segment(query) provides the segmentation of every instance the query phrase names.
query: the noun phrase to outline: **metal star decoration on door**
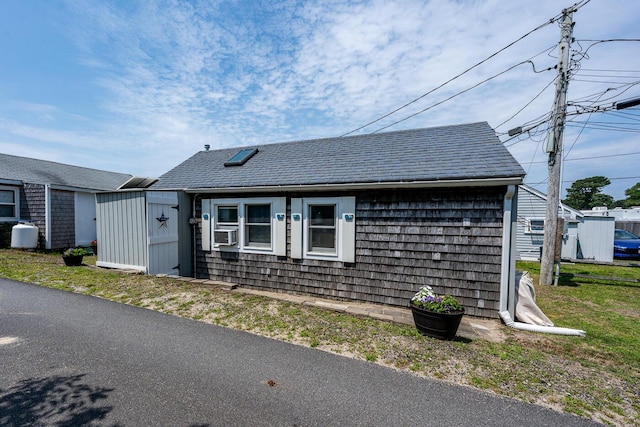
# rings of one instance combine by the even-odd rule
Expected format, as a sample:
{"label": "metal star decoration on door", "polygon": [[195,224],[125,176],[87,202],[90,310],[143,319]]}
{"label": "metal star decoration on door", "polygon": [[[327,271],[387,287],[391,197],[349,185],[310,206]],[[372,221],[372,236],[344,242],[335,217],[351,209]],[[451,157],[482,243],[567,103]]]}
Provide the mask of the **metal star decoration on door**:
{"label": "metal star decoration on door", "polygon": [[166,229],[167,225],[167,221],[171,218],[165,216],[163,211],[161,215],[161,216],[156,218],[156,219],[160,224],[159,226],[160,228],[165,227]]}

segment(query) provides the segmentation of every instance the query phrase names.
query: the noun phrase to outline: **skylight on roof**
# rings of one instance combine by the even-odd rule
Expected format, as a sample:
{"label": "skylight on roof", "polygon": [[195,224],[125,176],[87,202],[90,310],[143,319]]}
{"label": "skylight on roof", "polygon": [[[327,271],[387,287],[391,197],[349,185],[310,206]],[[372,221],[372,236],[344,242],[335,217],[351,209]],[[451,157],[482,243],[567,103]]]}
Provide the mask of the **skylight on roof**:
{"label": "skylight on roof", "polygon": [[245,149],[240,151],[232,157],[226,162],[225,161],[224,166],[240,166],[244,164],[259,151],[256,147],[252,149]]}

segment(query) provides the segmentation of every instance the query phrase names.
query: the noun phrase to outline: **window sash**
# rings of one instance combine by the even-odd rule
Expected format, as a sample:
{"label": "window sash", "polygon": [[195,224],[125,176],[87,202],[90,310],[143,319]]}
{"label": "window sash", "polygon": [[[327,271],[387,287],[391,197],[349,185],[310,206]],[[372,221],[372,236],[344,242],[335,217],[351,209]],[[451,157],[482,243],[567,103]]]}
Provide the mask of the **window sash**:
{"label": "window sash", "polygon": [[271,230],[271,204],[245,204],[245,219],[244,223],[245,227],[245,246],[250,247],[270,248],[272,235]]}
{"label": "window sash", "polygon": [[533,234],[543,234],[544,232],[544,219],[529,219],[528,224],[528,231]]}
{"label": "window sash", "polygon": [[11,205],[4,205],[0,204],[0,218],[12,218],[16,217],[15,212],[15,207]]}
{"label": "window sash", "polygon": [[308,208],[309,212],[308,237],[308,251],[311,252],[326,254],[337,254],[337,235],[336,218],[337,204],[309,204]]}
{"label": "window sash", "polygon": [[17,218],[17,210],[16,195],[16,191],[11,189],[8,190],[4,189],[0,189],[0,218]]}
{"label": "window sash", "polygon": [[218,205],[216,208],[216,221],[217,225],[238,225],[238,207],[234,205],[235,206],[231,206]]}
{"label": "window sash", "polygon": [[15,205],[15,191],[11,190],[0,190],[0,205]]}

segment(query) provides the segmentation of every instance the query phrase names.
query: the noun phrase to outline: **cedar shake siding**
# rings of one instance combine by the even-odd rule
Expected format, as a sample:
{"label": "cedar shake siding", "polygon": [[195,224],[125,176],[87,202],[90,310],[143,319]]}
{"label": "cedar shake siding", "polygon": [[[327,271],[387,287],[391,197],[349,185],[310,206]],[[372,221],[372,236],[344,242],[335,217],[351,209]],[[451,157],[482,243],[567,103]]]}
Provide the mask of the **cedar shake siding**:
{"label": "cedar shake siding", "polygon": [[17,223],[13,222],[0,222],[0,248],[10,248],[11,239],[12,227]]}
{"label": "cedar shake siding", "polygon": [[[75,242],[75,211],[74,192],[70,191],[56,190],[50,190],[51,198],[50,202],[51,210],[51,249],[64,249],[74,246]],[[38,227],[39,235],[39,247],[43,247],[45,238],[46,226],[46,215],[45,186],[38,184],[24,184],[21,194],[20,211],[20,219],[31,221]]]}
{"label": "cedar shake siding", "polygon": [[64,249],[75,246],[75,196],[74,192],[57,190],[51,190],[51,249]]}
{"label": "cedar shake siding", "polygon": [[[406,307],[412,295],[423,285],[430,285],[439,293],[448,293],[458,297],[464,306],[468,315],[497,319],[500,287],[504,197],[507,187],[470,187],[439,189],[380,190],[334,193],[327,196],[355,196],[356,203],[355,263],[312,259],[294,259],[290,258],[291,226],[291,197],[321,196],[317,194],[287,194],[287,256],[281,256],[240,252],[202,251],[200,232],[196,237],[197,257],[197,277],[232,282],[243,286],[341,299],[362,301]],[[204,198],[217,196],[208,194]],[[241,197],[251,197],[242,193]]]}
{"label": "cedar shake siding", "polygon": [[41,249],[44,247],[46,228],[45,185],[25,183],[20,191],[21,195],[20,210],[20,219],[33,222],[38,228],[39,240],[38,245]]}
{"label": "cedar shake siding", "polygon": [[[497,318],[504,284],[504,299],[513,294],[515,286],[515,261],[510,246],[515,228],[515,206],[511,199],[526,173],[500,141],[487,122],[241,147],[243,152],[254,153],[242,165],[231,165],[229,161],[241,153],[239,148],[200,151],[161,177],[151,190],[182,191],[192,196],[193,222],[199,224],[193,237],[196,277],[226,281],[248,287],[407,307],[411,297],[422,285],[431,285],[439,293],[449,293],[459,298],[470,316]],[[271,206],[270,219],[265,207]],[[271,223],[271,240],[267,232]]]}
{"label": "cedar shake siding", "polygon": [[[0,183],[20,189],[20,206],[19,219],[33,222],[39,229],[39,248],[56,250],[90,242],[95,234],[92,230],[95,226],[94,217],[86,214],[89,204],[86,195],[104,191],[114,191],[122,187],[129,188],[143,188],[152,184],[156,180],[137,177],[127,174],[104,171],[54,162],[4,154],[0,153]],[[0,231],[4,230],[4,236],[0,236],[0,247],[10,239],[10,227],[4,225]],[[76,201],[80,207],[81,217],[75,218]],[[76,200],[76,194],[82,195]],[[76,235],[76,226],[79,231]]]}
{"label": "cedar shake siding", "polygon": [[[44,247],[45,235],[46,214],[45,201],[45,185],[26,183],[21,186],[19,193],[20,201],[20,206],[19,219],[32,222],[38,227],[38,247]],[[10,247],[11,233],[12,227],[16,222],[2,223],[2,229],[3,235],[0,239],[0,247]]]}

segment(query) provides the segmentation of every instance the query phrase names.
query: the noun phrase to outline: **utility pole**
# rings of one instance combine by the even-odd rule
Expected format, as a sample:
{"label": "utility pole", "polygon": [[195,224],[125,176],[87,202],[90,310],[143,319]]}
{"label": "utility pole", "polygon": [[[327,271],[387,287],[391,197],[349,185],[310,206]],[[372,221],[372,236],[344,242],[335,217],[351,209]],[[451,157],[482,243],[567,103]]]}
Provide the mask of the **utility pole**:
{"label": "utility pole", "polygon": [[561,37],[559,45],[558,74],[556,82],[556,90],[552,118],[552,126],[549,133],[546,150],[549,154],[548,161],[548,181],[546,215],[544,227],[544,236],[540,270],[540,285],[553,285],[553,268],[556,262],[558,226],[558,213],[560,197],[561,177],[562,143],[566,112],[566,98],[569,80],[570,45],[572,40],[573,25],[572,16],[575,8],[567,8],[562,11],[562,19],[560,24],[561,32]]}

